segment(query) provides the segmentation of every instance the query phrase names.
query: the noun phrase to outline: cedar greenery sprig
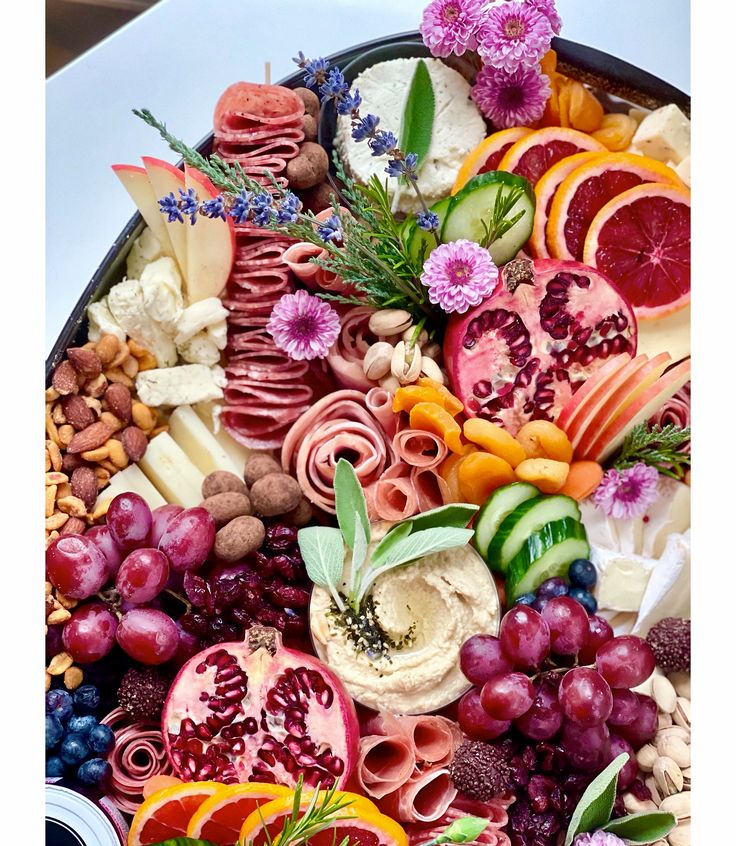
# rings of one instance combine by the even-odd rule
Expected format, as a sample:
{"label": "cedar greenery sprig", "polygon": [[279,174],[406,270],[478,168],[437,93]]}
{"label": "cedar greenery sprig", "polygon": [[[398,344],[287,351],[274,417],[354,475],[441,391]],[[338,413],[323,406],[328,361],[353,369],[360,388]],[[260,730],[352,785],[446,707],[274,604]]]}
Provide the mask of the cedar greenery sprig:
{"label": "cedar greenery sprig", "polygon": [[655,425],[650,428],[645,422],[633,428],[625,440],[618,454],[610,466],[619,470],[631,467],[637,463],[642,462],[657,469],[662,474],[681,481],[691,464],[691,455],[683,450],[691,438],[690,427],[681,427],[674,424],[669,424],[665,426]]}

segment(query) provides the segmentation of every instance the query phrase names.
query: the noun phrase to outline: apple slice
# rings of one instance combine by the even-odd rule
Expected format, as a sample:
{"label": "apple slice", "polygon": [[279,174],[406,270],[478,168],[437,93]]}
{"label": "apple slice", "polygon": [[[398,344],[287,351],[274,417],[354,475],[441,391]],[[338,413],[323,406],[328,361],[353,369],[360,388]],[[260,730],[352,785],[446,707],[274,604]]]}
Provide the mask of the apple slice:
{"label": "apple slice", "polygon": [[555,422],[557,426],[565,431],[569,435],[576,430],[576,420],[579,414],[588,406],[589,398],[596,391],[602,389],[606,382],[616,374],[624,365],[633,359],[628,353],[622,353],[609,360],[583,383],[564,407]]}
{"label": "apple slice", "polygon": [[[187,264],[188,270],[186,284],[189,304],[211,297],[219,295],[226,285],[235,255],[235,232],[233,220],[228,216],[226,220],[208,218],[199,214],[195,225],[186,227],[187,243]],[[185,166],[185,183],[187,189],[194,188],[200,200],[212,199],[219,193],[213,184],[204,174],[192,167]]]}
{"label": "apple slice", "polygon": [[[179,189],[185,189],[184,174],[166,161],[150,157],[142,157],[143,162],[157,201],[172,192],[176,199],[180,200]],[[184,279],[188,280],[187,255],[187,230],[189,226],[188,221],[181,222],[177,221],[169,223],[159,211],[160,216],[164,219],[164,224],[167,229],[176,259]]]}
{"label": "apple slice", "polygon": [[590,456],[601,464],[620,448],[629,432],[636,426],[650,418],[668,400],[690,380],[691,372],[690,358],[671,369],[640,395],[601,432],[590,448]]}
{"label": "apple slice", "polygon": [[667,353],[663,353],[650,360],[643,356],[636,359],[644,358],[644,364],[626,376],[602,404],[593,417],[588,419],[587,425],[576,433],[571,440],[577,458],[587,458],[592,443],[604,429],[662,375],[671,360]]}
{"label": "apple slice", "polygon": [[148,227],[149,227],[161,245],[164,252],[167,256],[175,259],[175,253],[167,230],[166,221],[159,208],[158,201],[145,169],[141,167],[132,165],[116,164],[111,167],[131,197]]}

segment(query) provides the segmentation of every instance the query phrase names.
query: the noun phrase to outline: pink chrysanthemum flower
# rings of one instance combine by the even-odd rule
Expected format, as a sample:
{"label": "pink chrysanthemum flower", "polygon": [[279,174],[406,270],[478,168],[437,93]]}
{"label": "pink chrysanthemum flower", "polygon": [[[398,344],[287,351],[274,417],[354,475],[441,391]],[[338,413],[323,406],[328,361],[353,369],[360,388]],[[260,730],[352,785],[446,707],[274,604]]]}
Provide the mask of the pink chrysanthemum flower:
{"label": "pink chrysanthemum flower", "polygon": [[424,264],[421,281],[427,288],[430,302],[441,307],[447,313],[464,313],[472,306],[478,305],[482,300],[494,292],[499,282],[499,272],[486,249],[473,242],[462,239],[435,247]]}
{"label": "pink chrysanthemum flower", "polygon": [[422,20],[419,28],[425,44],[430,50],[433,56],[445,57],[453,53],[460,56],[468,50],[475,50],[477,46],[476,35],[480,23],[481,13],[485,0],[434,0],[424,10]]}
{"label": "pink chrysanthemum flower", "polygon": [[601,831],[596,831],[592,833],[586,833],[578,835],[573,842],[573,846],[625,846],[625,842],[616,835],[612,833]]}
{"label": "pink chrysanthemum flower", "polygon": [[486,12],[477,36],[478,44],[477,50],[485,63],[510,73],[522,68],[536,65],[548,50],[554,33],[550,22],[546,16],[536,9],[522,2],[513,2],[492,7]]}
{"label": "pink chrysanthemum flower", "polygon": [[309,360],[325,357],[339,335],[341,326],[338,314],[328,303],[299,289],[295,294],[286,294],[274,305],[267,328],[277,346],[288,354],[293,360]]}
{"label": "pink chrysanthemum flower", "polygon": [[478,74],[472,90],[472,97],[485,116],[499,129],[503,129],[518,126],[528,126],[541,118],[551,93],[549,78],[537,68],[521,68],[510,74],[486,65]]}
{"label": "pink chrysanthemum flower", "polygon": [[631,467],[620,471],[615,469],[607,471],[593,496],[594,502],[607,516],[619,519],[629,519],[642,516],[658,497],[658,485],[659,475],[657,469],[639,461]]}
{"label": "pink chrysanthemum flower", "polygon": [[525,4],[535,9],[545,16],[549,21],[555,35],[559,35],[562,27],[562,20],[556,8],[554,0],[524,0]]}

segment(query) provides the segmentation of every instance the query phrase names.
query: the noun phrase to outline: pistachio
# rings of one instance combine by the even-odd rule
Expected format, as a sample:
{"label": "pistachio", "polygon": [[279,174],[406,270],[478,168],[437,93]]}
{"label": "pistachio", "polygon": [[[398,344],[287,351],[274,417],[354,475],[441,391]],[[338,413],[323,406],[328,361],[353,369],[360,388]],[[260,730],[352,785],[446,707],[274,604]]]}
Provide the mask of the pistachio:
{"label": "pistachio", "polygon": [[662,738],[657,738],[657,749],[661,756],[670,757],[680,768],[690,766],[690,749],[687,743],[679,737],[668,735]]}
{"label": "pistachio", "polygon": [[363,360],[363,369],[367,378],[373,380],[379,380],[391,371],[391,363],[394,350],[391,344],[387,342],[377,342],[368,349]]}
{"label": "pistachio", "polygon": [[379,386],[385,390],[395,393],[401,386],[400,381],[390,374],[379,380]]}
{"label": "pistachio", "polygon": [[658,730],[671,726],[673,724],[672,715],[668,713],[660,712],[658,714]]}
{"label": "pistachio", "polygon": [[640,800],[630,792],[623,793],[623,800],[625,809],[630,813],[637,813],[657,810],[657,805],[651,800]]}
{"label": "pistachio", "polygon": [[445,383],[444,375],[434,359],[422,354],[421,363],[421,372],[428,377],[439,383]]}
{"label": "pistachio", "polygon": [[691,846],[690,822],[684,822],[679,824],[672,830],[668,836],[668,840],[669,846]]}
{"label": "pistachio", "polygon": [[690,700],[683,697],[678,697],[676,701],[676,706],[673,715],[674,722],[679,726],[689,731],[691,727]]}
{"label": "pistachio", "polygon": [[409,351],[404,341],[400,341],[395,345],[391,363],[391,372],[399,381],[403,385],[413,383],[419,377],[421,369],[421,352],[419,348],[415,346]]}
{"label": "pistachio", "polygon": [[369,320],[369,327],[370,331],[379,336],[391,337],[402,333],[411,326],[412,320],[411,315],[407,311],[400,309],[383,309],[372,314]]}
{"label": "pistachio", "polygon": [[690,739],[690,733],[685,727],[673,724],[662,728],[657,732],[657,742],[661,739],[669,737],[676,737],[689,745]]}
{"label": "pistachio", "polygon": [[691,767],[686,768],[682,769],[684,790],[690,790],[691,786]]}
{"label": "pistachio", "polygon": [[660,805],[663,798],[659,791],[659,787],[655,778],[653,775],[648,775],[644,780],[647,787],[650,791],[652,800],[658,806]]}
{"label": "pistachio", "polygon": [[677,818],[678,822],[685,820],[689,820],[691,815],[691,799],[689,791],[685,791],[666,797],[662,802],[660,806],[661,811],[672,813]]}
{"label": "pistachio", "polygon": [[660,794],[665,797],[681,792],[683,788],[684,782],[681,769],[674,760],[665,756],[660,756],[655,762],[653,768],[653,774],[658,786]]}
{"label": "pistachio", "polygon": [[654,764],[659,755],[655,746],[651,743],[647,743],[640,748],[636,754],[636,758],[640,769],[644,772],[652,772]]}
{"label": "pistachio", "polygon": [[678,695],[689,699],[691,695],[690,682],[690,673],[686,672],[672,672],[668,677],[675,688]]}
{"label": "pistachio", "polygon": [[[429,341],[429,336],[426,330],[422,329],[414,342],[416,346],[423,347]],[[416,331],[416,326],[412,325],[402,333],[402,338],[406,343],[410,343]]]}
{"label": "pistachio", "polygon": [[671,714],[675,711],[677,696],[675,689],[671,682],[664,676],[657,676],[653,677],[652,690],[653,697],[661,711]]}

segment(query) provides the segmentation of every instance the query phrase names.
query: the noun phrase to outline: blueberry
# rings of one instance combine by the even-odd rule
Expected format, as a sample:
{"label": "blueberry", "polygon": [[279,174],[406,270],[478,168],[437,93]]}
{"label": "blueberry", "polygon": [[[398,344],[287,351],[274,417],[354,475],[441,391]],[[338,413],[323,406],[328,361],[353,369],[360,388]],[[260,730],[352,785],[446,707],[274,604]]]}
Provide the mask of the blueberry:
{"label": "blueberry", "polygon": [[579,587],[572,587],[569,593],[569,596],[581,604],[589,614],[595,614],[597,610],[597,602],[594,596],[588,591]]}
{"label": "blueberry", "polygon": [[588,559],[576,559],[571,564],[568,571],[570,582],[576,587],[588,589],[596,585],[597,575],[595,567]]}
{"label": "blueberry", "polygon": [[106,761],[100,758],[93,758],[82,763],[77,772],[78,780],[86,785],[95,786],[103,786],[110,778],[112,771],[111,765]]}
{"label": "blueberry", "polygon": [[61,745],[59,753],[62,760],[69,765],[78,765],[90,755],[90,748],[86,738],[82,735],[78,733],[71,733],[66,735]]}
{"label": "blueberry", "polygon": [[88,715],[82,716],[72,716],[69,720],[67,727],[68,731],[81,734],[86,736],[98,725],[98,721],[94,716]]}
{"label": "blueberry", "polygon": [[555,577],[544,581],[537,587],[537,596],[542,597],[551,598],[566,595],[568,592],[569,586],[563,578]]}
{"label": "blueberry", "polygon": [[96,725],[90,732],[88,738],[89,745],[93,751],[101,755],[105,755],[113,749],[115,742],[114,732],[106,725]]}
{"label": "blueberry", "polygon": [[535,593],[525,593],[517,598],[514,602],[514,605],[524,605],[529,606],[533,604],[536,599]]}
{"label": "blueberry", "polygon": [[51,749],[59,743],[64,735],[64,728],[60,720],[53,714],[46,714],[45,736],[46,750]]}
{"label": "blueberry", "polygon": [[53,756],[46,759],[45,774],[45,778],[50,778],[63,777],[66,767],[62,759],[57,756]]}
{"label": "blueberry", "polygon": [[49,691],[46,695],[46,714],[52,714],[64,723],[73,713],[74,705],[72,695],[65,690],[59,689],[55,689]]}
{"label": "blueberry", "polygon": [[93,685],[82,685],[74,691],[74,705],[77,710],[83,714],[88,714],[97,710],[100,704],[100,695],[98,689]]}
{"label": "blueberry", "polygon": [[541,613],[544,608],[550,600],[551,597],[538,597],[534,601],[531,606],[535,610]]}

